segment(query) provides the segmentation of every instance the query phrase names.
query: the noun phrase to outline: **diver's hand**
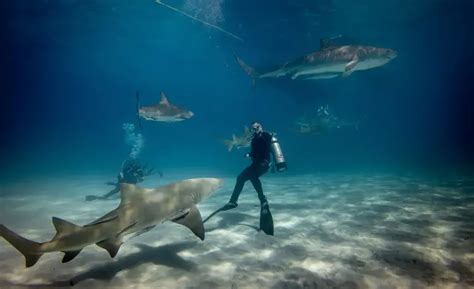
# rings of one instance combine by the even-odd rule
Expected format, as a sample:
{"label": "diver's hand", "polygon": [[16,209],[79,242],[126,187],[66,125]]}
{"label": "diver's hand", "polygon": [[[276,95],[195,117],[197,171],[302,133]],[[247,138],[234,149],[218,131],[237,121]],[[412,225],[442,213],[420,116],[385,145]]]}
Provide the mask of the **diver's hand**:
{"label": "diver's hand", "polygon": [[244,158],[251,159],[251,157],[250,153],[246,153],[245,156],[246,157]]}

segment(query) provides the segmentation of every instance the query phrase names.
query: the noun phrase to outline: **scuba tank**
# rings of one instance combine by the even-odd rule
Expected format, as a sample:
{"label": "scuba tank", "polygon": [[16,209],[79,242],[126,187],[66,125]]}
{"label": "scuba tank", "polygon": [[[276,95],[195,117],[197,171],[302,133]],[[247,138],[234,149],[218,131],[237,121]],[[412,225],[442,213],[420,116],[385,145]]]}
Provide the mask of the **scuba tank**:
{"label": "scuba tank", "polygon": [[274,134],[272,134],[271,143],[271,149],[273,156],[273,157],[275,164],[276,170],[279,172],[285,171],[287,169],[287,165],[282,151],[277,139]]}

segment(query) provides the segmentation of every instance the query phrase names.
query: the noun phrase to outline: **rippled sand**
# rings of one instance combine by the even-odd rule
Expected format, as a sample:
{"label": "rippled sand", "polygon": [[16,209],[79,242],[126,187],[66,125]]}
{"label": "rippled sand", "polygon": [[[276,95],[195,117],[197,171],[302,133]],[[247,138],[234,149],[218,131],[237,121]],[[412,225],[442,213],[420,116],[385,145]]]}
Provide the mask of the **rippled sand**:
{"label": "rippled sand", "polygon": [[[275,236],[268,236],[258,231],[259,215],[259,201],[250,183],[246,185],[240,199],[238,208],[219,214],[206,223],[206,238],[203,243],[184,227],[170,222],[157,226],[154,230],[125,242],[115,259],[111,259],[106,251],[96,246],[86,247],[77,258],[66,264],[61,263],[62,253],[45,254],[33,268],[25,268],[23,256],[0,237],[0,288],[48,288],[74,285],[79,288],[344,288],[472,288],[474,284],[474,179],[455,179],[445,180],[387,175],[309,175],[293,177],[283,175],[264,177],[263,182],[275,223]],[[81,225],[89,222],[117,206],[119,200],[84,202],[84,196],[90,194],[102,194],[110,188],[104,184],[108,177],[84,177],[34,180],[2,185],[0,193],[0,222],[24,236],[37,241],[48,241],[55,233],[50,218],[56,216]],[[225,187],[198,206],[204,218],[227,201],[235,179],[225,179]],[[144,186],[155,186],[180,178],[175,177],[148,181]]]}

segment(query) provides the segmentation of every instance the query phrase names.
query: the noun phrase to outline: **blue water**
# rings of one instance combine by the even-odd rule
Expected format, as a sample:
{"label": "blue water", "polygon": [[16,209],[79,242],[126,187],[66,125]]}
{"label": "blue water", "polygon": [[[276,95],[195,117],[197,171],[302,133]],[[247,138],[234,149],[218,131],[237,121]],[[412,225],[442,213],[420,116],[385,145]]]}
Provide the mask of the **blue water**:
{"label": "blue water", "polygon": [[[105,201],[84,202],[87,195],[102,195],[110,190],[123,161],[131,155],[165,174],[148,177],[140,186],[151,189],[180,179],[205,176],[223,178],[225,185],[198,205],[203,219],[228,201],[236,176],[249,162],[244,156],[248,148],[228,152],[222,140],[241,134],[244,126],[257,119],[267,131],[276,132],[288,164],[287,172],[264,175],[262,182],[274,218],[275,236],[268,236],[259,230],[260,205],[252,186],[246,184],[236,209],[221,213],[205,223],[206,239],[203,243],[187,229],[169,221],[124,244],[113,261],[101,248],[88,245],[76,260],[61,265],[61,254],[47,254],[32,268],[26,268],[22,255],[6,242],[0,240],[0,288],[23,287],[48,288],[76,284],[76,288],[290,288],[471,288],[474,284],[474,196],[474,133],[473,68],[474,2],[470,0],[290,0],[166,0],[162,1],[234,33],[243,42],[149,0],[137,1],[109,0],[1,1],[0,78],[0,232],[3,238],[12,236],[6,228],[36,242],[48,241],[54,234],[52,215],[79,225],[87,224],[117,207],[118,197]],[[366,45],[395,49],[399,56],[382,67],[355,72],[348,77],[322,80],[261,79],[254,86],[235,60],[235,54],[257,69],[281,64],[320,49],[320,38],[340,36],[335,43],[342,45]],[[142,120],[142,130],[135,130],[137,123],[135,92],[139,91],[143,105],[157,103],[163,90],[171,103],[190,109],[195,116],[179,123],[161,123]],[[359,126],[332,129],[317,136],[295,133],[295,120],[325,105],[340,119],[357,122]]]}
{"label": "blue water", "polygon": [[[252,120],[260,120],[266,129],[277,132],[290,168],[287,175],[329,171],[334,172],[436,170],[471,171],[474,158],[474,113],[472,97],[473,47],[473,1],[344,0],[302,1],[206,1],[220,4],[223,20],[218,25],[243,38],[242,42],[172,11],[151,1],[18,1],[2,2],[5,17],[2,36],[2,91],[0,121],[2,136],[0,155],[2,176],[6,177],[61,173],[76,174],[96,172],[115,174],[131,147],[126,143],[122,123],[135,123],[135,91],[139,90],[144,104],[157,102],[160,91],[165,91],[171,102],[188,108],[196,114],[191,120],[173,124],[143,122],[144,147],[138,158],[165,171],[208,171],[220,176],[235,176],[247,161],[242,157],[246,150],[228,153],[221,140],[241,131]],[[282,63],[319,49],[319,38],[343,35],[337,42],[341,44],[361,44],[396,49],[399,57],[382,67],[355,73],[349,77],[315,81],[263,80],[253,90],[248,78],[233,59],[235,53],[256,67],[266,67]],[[359,130],[336,130],[320,136],[298,135],[291,130],[292,123],[305,112],[327,103],[339,117],[361,121]],[[185,9],[186,1],[169,0],[168,4]],[[212,18],[212,11],[206,10],[201,15]]]}

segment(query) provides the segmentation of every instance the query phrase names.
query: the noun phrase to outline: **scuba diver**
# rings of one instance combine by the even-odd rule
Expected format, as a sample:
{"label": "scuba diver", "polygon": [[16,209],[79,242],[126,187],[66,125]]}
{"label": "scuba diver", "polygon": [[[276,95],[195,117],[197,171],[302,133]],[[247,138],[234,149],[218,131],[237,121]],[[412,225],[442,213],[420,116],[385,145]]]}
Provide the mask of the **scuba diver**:
{"label": "scuba diver", "polygon": [[[121,171],[117,177],[117,183],[109,182],[106,184],[115,186],[112,190],[102,196],[90,195],[86,196],[85,201],[106,200],[116,194],[120,191],[120,183],[136,184],[144,181],[145,177],[153,174],[153,168],[148,168],[140,163],[137,159],[129,158],[122,163],[122,167]],[[163,173],[158,172],[161,178]]]}
{"label": "scuba diver", "polygon": [[219,212],[232,209],[238,206],[237,202],[244,185],[246,181],[250,180],[258,195],[261,204],[260,219],[260,229],[269,235],[273,235],[273,219],[269,207],[268,200],[264,194],[261,182],[259,178],[268,171],[271,165],[271,155],[273,154],[276,170],[281,171],[286,170],[286,163],[276,138],[273,134],[264,131],[262,125],[255,121],[251,123],[251,130],[253,134],[251,142],[251,151],[244,156],[252,160],[252,164],[246,168],[239,174],[232,194],[228,203],[221,208],[211,214],[204,222]]}

